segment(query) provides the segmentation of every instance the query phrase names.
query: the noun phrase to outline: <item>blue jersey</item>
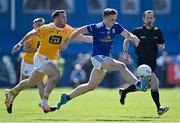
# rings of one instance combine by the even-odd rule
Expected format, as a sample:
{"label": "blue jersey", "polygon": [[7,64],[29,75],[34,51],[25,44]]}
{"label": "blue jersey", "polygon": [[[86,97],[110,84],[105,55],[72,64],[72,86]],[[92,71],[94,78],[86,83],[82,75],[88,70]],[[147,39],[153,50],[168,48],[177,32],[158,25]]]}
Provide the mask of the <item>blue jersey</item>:
{"label": "blue jersey", "polygon": [[93,49],[92,56],[100,55],[109,56],[110,56],[110,51],[112,48],[113,42],[113,38],[114,38],[116,34],[120,34],[124,29],[123,28],[120,24],[116,23],[115,24],[112,28],[108,29],[103,22],[99,22],[101,23],[87,25],[88,32],[92,34],[93,38]]}

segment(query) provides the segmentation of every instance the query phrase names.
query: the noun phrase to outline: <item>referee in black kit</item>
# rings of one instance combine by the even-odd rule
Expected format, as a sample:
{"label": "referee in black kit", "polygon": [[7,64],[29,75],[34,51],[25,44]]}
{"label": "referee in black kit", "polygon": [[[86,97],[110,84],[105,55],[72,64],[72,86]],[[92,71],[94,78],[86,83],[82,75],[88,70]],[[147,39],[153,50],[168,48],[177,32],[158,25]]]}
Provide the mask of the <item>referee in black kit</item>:
{"label": "referee in black kit", "polygon": [[[164,40],[161,31],[158,27],[153,26],[154,20],[155,20],[154,13],[152,10],[148,10],[143,13],[142,19],[144,23],[143,26],[135,28],[132,33],[136,35],[140,40],[138,47],[135,47],[135,52],[137,56],[137,65],[139,66],[143,64],[146,64],[150,66],[152,70],[152,75],[150,85],[151,83],[151,95],[155,104],[156,104],[157,110],[158,115],[161,115],[169,110],[169,107],[161,105],[159,99],[159,81],[156,75],[155,76],[156,64],[156,59],[158,55],[158,49],[162,51],[165,47]],[[123,106],[125,99],[127,93],[130,92],[136,91],[135,87],[134,85],[130,85],[128,88],[119,90],[120,94],[120,102]],[[131,60],[131,58],[129,54],[128,53],[129,40],[127,40],[125,39],[123,44],[124,54],[124,58],[127,60]]]}

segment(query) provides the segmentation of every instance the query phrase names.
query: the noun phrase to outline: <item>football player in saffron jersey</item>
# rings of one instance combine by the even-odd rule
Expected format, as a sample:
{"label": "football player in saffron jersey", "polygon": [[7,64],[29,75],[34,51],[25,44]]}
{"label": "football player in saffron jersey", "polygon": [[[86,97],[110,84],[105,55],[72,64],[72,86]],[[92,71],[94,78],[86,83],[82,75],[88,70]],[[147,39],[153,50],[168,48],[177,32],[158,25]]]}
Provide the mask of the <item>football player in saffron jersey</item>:
{"label": "football player in saffron jersey", "polygon": [[[18,51],[23,44],[29,39],[34,36],[38,36],[41,38],[41,42],[37,52],[34,56],[34,62],[35,68],[29,78],[22,81],[15,87],[14,88],[7,91],[6,92],[6,98],[5,103],[7,108],[8,107],[12,104],[14,99],[17,95],[18,93],[24,89],[37,85],[37,83],[42,82],[45,75],[48,75],[48,79],[46,87],[45,87],[43,99],[41,100],[40,105],[44,112],[48,112],[52,110],[51,109],[48,104],[48,100],[49,96],[56,84],[60,79],[61,77],[60,72],[53,62],[52,61],[57,59],[59,57],[59,53],[60,51],[59,46],[65,42],[68,38],[75,30],[74,28],[67,24],[67,19],[65,10],[56,10],[52,15],[53,21],[52,23],[42,26],[36,30],[29,33],[25,36],[24,36],[22,40],[13,47],[12,52],[13,54]],[[92,37],[90,36],[79,35],[76,39],[81,41],[92,42]]]}
{"label": "football player in saffron jersey", "polygon": [[[35,37],[30,38],[27,43],[24,44],[24,51],[21,63],[20,77],[20,81],[21,81],[28,78],[32,72],[34,68],[33,58],[39,46],[40,42],[40,38],[37,36],[33,36]],[[35,18],[33,21],[33,29],[30,31],[33,31],[40,27],[40,26],[44,25],[45,20],[42,18]],[[43,98],[43,94],[44,90],[45,87],[43,82],[39,82],[38,85],[40,97]],[[7,109],[8,114],[9,113],[12,113],[12,103]]]}
{"label": "football player in saffron jersey", "polygon": [[[22,60],[21,64],[20,81],[21,81],[28,78],[30,75],[34,67],[33,59],[34,55],[36,52],[40,44],[40,37],[36,36],[31,38],[30,38],[27,43],[24,44],[24,51]],[[34,18],[33,25],[33,29],[30,31],[33,31],[40,27],[40,26],[44,25],[44,21],[45,22],[43,18],[36,18],[35,20]]]}

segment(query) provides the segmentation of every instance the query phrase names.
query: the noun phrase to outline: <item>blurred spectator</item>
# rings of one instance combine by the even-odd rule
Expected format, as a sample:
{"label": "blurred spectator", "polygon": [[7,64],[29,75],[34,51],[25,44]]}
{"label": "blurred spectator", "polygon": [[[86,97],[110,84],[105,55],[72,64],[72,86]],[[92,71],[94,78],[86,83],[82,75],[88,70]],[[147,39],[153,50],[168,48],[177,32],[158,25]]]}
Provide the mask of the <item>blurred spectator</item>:
{"label": "blurred spectator", "polygon": [[0,2],[0,12],[2,10],[2,6]]}
{"label": "blurred spectator", "polygon": [[31,10],[35,9],[44,10],[44,9],[51,10],[60,9],[69,10],[70,8],[69,4],[67,3],[70,3],[66,0],[26,0],[24,5],[25,9],[29,9]]}
{"label": "blurred spectator", "polygon": [[171,57],[171,60],[172,62],[177,64],[180,63],[180,53],[179,55],[175,55]]}
{"label": "blurred spectator", "polygon": [[155,3],[154,8],[157,10],[163,10],[167,8],[167,1],[165,0],[154,0],[154,5]]}
{"label": "blurred spectator", "polygon": [[91,59],[91,55],[88,53],[83,54],[85,53],[79,53],[76,60],[72,63],[75,65],[76,64],[81,64],[82,67],[84,64],[86,64],[87,61]]}
{"label": "blurred spectator", "polygon": [[105,8],[106,4],[105,6],[106,1],[104,0],[88,0],[88,8],[91,13],[102,13],[102,10]]}
{"label": "blurred spectator", "polygon": [[70,78],[72,82],[74,88],[75,87],[76,87],[81,84],[84,83],[87,77],[85,72],[80,64],[76,64],[74,67],[74,69],[71,74]]}
{"label": "blurred spectator", "polygon": [[9,76],[8,78],[9,75],[6,73],[8,73],[5,65],[4,66],[4,62],[2,60],[3,54],[0,48],[0,67],[1,65],[0,70],[0,85],[3,83],[9,82],[8,81]]}
{"label": "blurred spectator", "polygon": [[137,14],[139,10],[139,0],[123,0],[121,6],[122,4],[122,12],[125,14]]}
{"label": "blurred spectator", "polygon": [[[110,88],[114,88],[118,86],[116,86],[117,84],[117,80],[116,82],[117,78],[117,73],[114,71],[107,71],[106,74],[105,79],[107,82],[107,87]],[[119,87],[119,82],[118,85]]]}
{"label": "blurred spectator", "polygon": [[[180,64],[175,64],[174,71],[175,71],[174,77],[175,79],[179,79],[180,80]],[[180,63],[180,59],[179,59],[179,63]],[[180,55],[179,55],[180,56]],[[180,58],[180,57],[179,58]]]}
{"label": "blurred spectator", "polygon": [[170,61],[170,58],[166,51],[163,51],[161,56],[157,58],[157,64],[158,66],[162,66],[166,64]]}
{"label": "blurred spectator", "polygon": [[180,27],[179,25],[178,36],[178,40],[180,43]]}
{"label": "blurred spectator", "polygon": [[160,87],[165,87],[166,86],[165,82],[166,84],[166,78],[167,80],[166,76],[167,72],[167,65],[168,63],[171,59],[167,52],[165,51],[163,51],[161,56],[157,58],[157,61],[156,59],[158,69],[157,69],[156,73],[159,79],[160,83]]}
{"label": "blurred spectator", "polygon": [[125,10],[129,11],[129,10],[133,11],[135,8],[135,1],[133,0],[124,0],[125,4]]}
{"label": "blurred spectator", "polygon": [[17,58],[14,66],[15,66],[16,73],[17,79],[16,81],[19,82],[20,78],[20,75],[21,63],[23,56],[23,52],[21,52]]}
{"label": "blurred spectator", "polygon": [[7,2],[9,1],[5,0],[0,0],[0,12],[8,11],[7,10],[8,3]]}
{"label": "blurred spectator", "polygon": [[102,5],[101,7],[101,3],[100,0],[89,0],[89,8],[93,10],[96,10],[101,9]]}
{"label": "blurred spectator", "polygon": [[16,74],[13,63],[12,64],[11,59],[8,55],[4,55],[2,58],[2,61],[5,66],[7,70],[7,72],[9,76],[9,82],[12,84],[16,84]]}
{"label": "blurred spectator", "polygon": [[50,9],[55,9],[53,10],[57,9],[61,9],[68,10],[69,8],[69,6],[67,0],[50,0]]}
{"label": "blurred spectator", "polygon": [[80,64],[82,68],[85,72],[87,77],[86,77],[85,81],[87,82],[90,75],[91,71],[93,67],[91,61],[91,57],[90,53],[84,53],[86,54],[82,53],[79,53],[76,60],[73,62],[73,69],[76,69],[74,68],[76,64]]}
{"label": "blurred spectator", "polygon": [[24,4],[24,8],[27,9],[31,9],[29,10],[34,9],[48,9],[47,4],[47,0],[26,0]]}
{"label": "blurred spectator", "polygon": [[73,66],[78,63],[81,64],[85,63],[84,62],[83,60],[84,54],[83,53],[79,53],[76,60],[73,62]]}
{"label": "blurred spectator", "polygon": [[85,55],[84,53],[84,64],[83,62],[82,67],[86,73],[86,77],[87,76],[85,81],[88,81],[88,79],[90,76],[91,71],[93,68],[93,66],[91,62],[91,57],[90,53],[86,53]]}
{"label": "blurred spectator", "polygon": [[171,0],[154,0],[154,9],[156,12],[157,13],[164,13],[162,14],[166,13],[169,13],[170,11],[170,4]]}
{"label": "blurred spectator", "polygon": [[52,62],[57,66],[57,67],[61,73],[62,77],[64,73],[64,69],[65,59],[61,57],[60,58]]}

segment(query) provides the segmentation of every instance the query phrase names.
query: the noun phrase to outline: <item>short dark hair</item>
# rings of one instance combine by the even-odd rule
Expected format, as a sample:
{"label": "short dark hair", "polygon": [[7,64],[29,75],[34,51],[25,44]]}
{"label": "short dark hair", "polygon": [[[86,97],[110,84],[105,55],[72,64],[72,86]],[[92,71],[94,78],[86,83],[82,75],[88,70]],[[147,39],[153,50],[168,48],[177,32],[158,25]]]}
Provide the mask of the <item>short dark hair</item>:
{"label": "short dark hair", "polygon": [[117,14],[117,10],[115,9],[110,8],[106,8],[104,11],[103,15],[104,17],[107,16],[112,15],[116,15]]}
{"label": "short dark hair", "polygon": [[55,10],[52,14],[52,18],[54,19],[56,17],[60,14],[63,13],[61,14],[66,14],[66,11],[64,10]]}
{"label": "short dark hair", "polygon": [[44,23],[45,22],[44,18],[40,17],[41,18],[35,18],[33,21],[33,23],[39,22],[43,22]]}
{"label": "short dark hair", "polygon": [[155,14],[153,10],[146,10],[143,14],[143,16],[144,18],[147,13],[152,14],[153,14],[154,18],[155,16]]}

